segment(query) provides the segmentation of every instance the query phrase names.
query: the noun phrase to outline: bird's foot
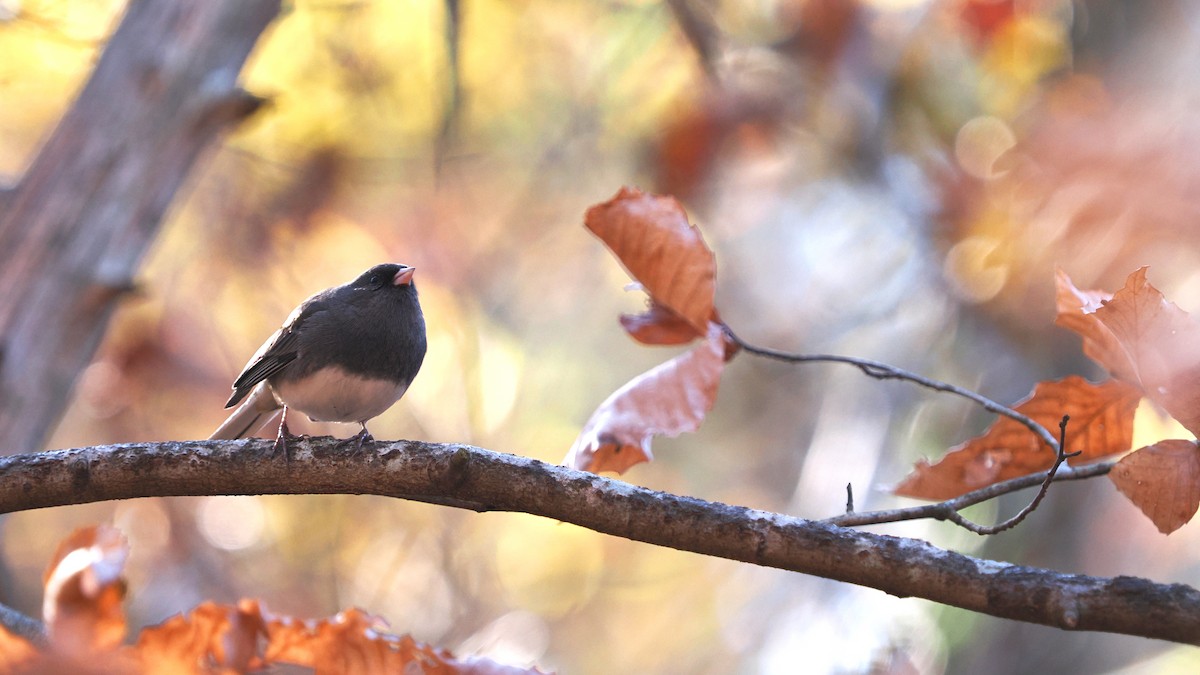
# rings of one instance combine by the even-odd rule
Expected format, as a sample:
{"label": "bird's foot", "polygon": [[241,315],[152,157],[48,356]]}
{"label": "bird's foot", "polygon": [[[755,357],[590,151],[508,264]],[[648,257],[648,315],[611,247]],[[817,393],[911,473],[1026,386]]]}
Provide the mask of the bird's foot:
{"label": "bird's foot", "polygon": [[290,463],[291,459],[291,450],[287,441],[298,439],[299,437],[290,433],[286,423],[287,409],[285,408],[276,437],[271,457],[275,458],[282,452],[286,462]]}
{"label": "bird's foot", "polygon": [[367,430],[364,424],[361,430],[355,435],[342,440],[338,444],[339,447],[348,447],[349,451],[352,456],[358,456],[363,450],[366,443],[374,443],[374,438]]}

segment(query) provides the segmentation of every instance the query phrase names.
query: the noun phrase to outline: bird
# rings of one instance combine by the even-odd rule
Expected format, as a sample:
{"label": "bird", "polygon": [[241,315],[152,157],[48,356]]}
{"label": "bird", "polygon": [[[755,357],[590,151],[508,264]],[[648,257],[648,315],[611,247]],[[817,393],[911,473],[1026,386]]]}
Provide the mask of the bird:
{"label": "bird", "polygon": [[362,428],[352,439],[360,450],[364,441],[372,439],[365,424],[395,404],[405,393],[421,367],[427,348],[425,324],[413,278],[416,268],[402,264],[386,263],[371,267],[349,283],[319,292],[301,302],[274,334],[263,343],[234,382],[225,409],[241,404],[209,439],[237,439],[256,432],[282,407],[274,454],[282,450],[289,462],[287,411],[294,409],[307,415],[312,421],[358,423]]}

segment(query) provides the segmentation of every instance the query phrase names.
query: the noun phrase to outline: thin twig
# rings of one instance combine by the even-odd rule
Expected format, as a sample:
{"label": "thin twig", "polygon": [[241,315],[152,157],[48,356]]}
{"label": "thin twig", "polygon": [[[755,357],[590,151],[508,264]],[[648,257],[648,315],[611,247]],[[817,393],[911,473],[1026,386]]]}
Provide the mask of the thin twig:
{"label": "thin twig", "polygon": [[710,17],[704,16],[687,0],[668,0],[667,5],[671,10],[680,28],[688,42],[696,52],[701,66],[708,79],[715,83],[720,81],[716,63],[720,54],[719,35]]}
{"label": "thin twig", "polygon": [[1002,522],[992,526],[982,526],[968,520],[956,510],[950,512],[947,517],[952,522],[979,535],[992,535],[1010,529],[1020,523],[1039,506],[1061,465],[1070,457],[1078,456],[1082,451],[1067,454],[1064,450],[1066,429],[1069,419],[1069,415],[1063,415],[1060,425],[1060,437],[1055,462],[1046,475],[1037,494],[1028,505],[1012,517]]}
{"label": "thin twig", "polygon": [[854,512],[854,500],[853,495],[852,484],[848,482],[846,485],[847,500],[846,505],[846,514],[850,514]]}
{"label": "thin twig", "polygon": [[[994,484],[938,503],[906,508],[874,511],[836,516],[822,521],[839,526],[850,527],[930,518],[941,520],[949,520],[980,534],[991,534],[1013,527],[1031,513],[1044,497],[1051,482],[1088,479],[1109,473],[1119,460],[1111,460],[1081,467],[1061,468],[1065,460],[1080,453],[1064,453],[1060,451],[1052,468],[1047,471],[1020,477]],[[958,512],[965,508],[1010,493],[1038,485],[1042,486],[1038,494],[1027,507],[1004,523],[987,528],[966,521]],[[1066,415],[1064,420],[1060,427],[1065,438]]]}
{"label": "thin twig", "polygon": [[6,605],[0,604],[0,625],[11,634],[25,639],[40,647],[45,646],[46,642],[46,629],[43,623],[16,610]]}
{"label": "thin twig", "polygon": [[[999,496],[1043,484],[1050,472],[1046,471],[1012,479],[975,490],[946,501],[918,506],[895,509],[862,512],[831,517],[822,521],[839,526],[850,527],[930,518],[942,520],[947,519],[946,513],[958,510],[993,499]],[[1059,482],[1088,479],[1107,474],[1116,465],[1117,459],[1076,468],[1070,467],[1059,470],[1052,481]]]}
{"label": "thin twig", "polygon": [[906,380],[930,389],[960,396],[971,400],[990,412],[1005,416],[1027,427],[1055,453],[1059,452],[1058,442],[1047,429],[1031,418],[1010,408],[972,391],[944,382],[925,377],[884,363],[862,358],[827,354],[797,354],[756,346],[743,341],[726,325],[722,325],[729,338],[742,349],[755,355],[791,363],[824,362],[842,363],[854,366],[868,376],[881,380],[892,379]]}

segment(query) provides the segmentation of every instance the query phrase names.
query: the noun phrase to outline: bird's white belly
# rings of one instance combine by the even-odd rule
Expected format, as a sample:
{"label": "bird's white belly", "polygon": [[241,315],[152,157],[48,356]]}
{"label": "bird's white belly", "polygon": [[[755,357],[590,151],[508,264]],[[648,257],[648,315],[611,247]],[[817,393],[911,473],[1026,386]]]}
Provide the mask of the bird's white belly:
{"label": "bird's white belly", "polygon": [[279,399],[288,407],[302,412],[314,421],[333,422],[364,422],[377,416],[394,404],[406,391],[408,384],[368,378],[352,374],[335,367],[328,367],[296,381],[287,381],[271,385]]}

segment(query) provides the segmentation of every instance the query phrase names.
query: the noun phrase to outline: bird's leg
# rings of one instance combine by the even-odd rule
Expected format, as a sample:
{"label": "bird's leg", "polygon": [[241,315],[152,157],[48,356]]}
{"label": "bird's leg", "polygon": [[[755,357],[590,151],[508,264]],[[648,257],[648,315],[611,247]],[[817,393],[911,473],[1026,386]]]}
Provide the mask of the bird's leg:
{"label": "bird's leg", "polygon": [[272,454],[272,458],[276,456],[282,451],[284,455],[285,461],[290,463],[291,459],[290,449],[287,443],[288,439],[295,438],[288,429],[286,422],[288,407],[284,405],[279,427]]}

